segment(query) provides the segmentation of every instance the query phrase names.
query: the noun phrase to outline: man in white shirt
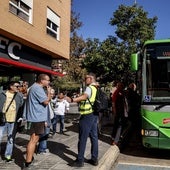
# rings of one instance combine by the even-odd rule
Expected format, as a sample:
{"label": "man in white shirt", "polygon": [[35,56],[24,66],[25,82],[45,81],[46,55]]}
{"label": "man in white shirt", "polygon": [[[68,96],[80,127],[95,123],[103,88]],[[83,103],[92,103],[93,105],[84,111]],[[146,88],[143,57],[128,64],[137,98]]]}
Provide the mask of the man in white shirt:
{"label": "man in white shirt", "polygon": [[60,134],[64,134],[63,130],[64,128],[64,122],[65,116],[65,112],[68,112],[69,108],[69,103],[63,98],[65,97],[63,93],[59,93],[58,98],[54,105],[54,117],[52,122],[53,126],[52,124],[53,128],[52,126],[53,130],[53,136],[56,132],[57,124],[57,122],[60,122]]}

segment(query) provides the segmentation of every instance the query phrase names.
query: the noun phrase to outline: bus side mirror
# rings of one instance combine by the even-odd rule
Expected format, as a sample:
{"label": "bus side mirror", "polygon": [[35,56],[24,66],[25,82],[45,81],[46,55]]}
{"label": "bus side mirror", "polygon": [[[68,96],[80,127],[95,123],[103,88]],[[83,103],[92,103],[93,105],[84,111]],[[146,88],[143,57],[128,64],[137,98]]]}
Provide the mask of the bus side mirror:
{"label": "bus side mirror", "polygon": [[138,53],[135,53],[131,55],[130,60],[130,67],[131,71],[137,71],[138,69]]}

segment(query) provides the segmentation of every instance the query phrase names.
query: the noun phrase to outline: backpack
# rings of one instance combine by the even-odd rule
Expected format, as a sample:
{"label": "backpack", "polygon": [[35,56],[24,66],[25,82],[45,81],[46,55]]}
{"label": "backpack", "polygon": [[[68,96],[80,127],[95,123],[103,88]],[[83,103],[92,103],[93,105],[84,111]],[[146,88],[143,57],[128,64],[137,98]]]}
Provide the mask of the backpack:
{"label": "backpack", "polygon": [[102,90],[99,88],[98,87],[96,94],[95,100],[93,106],[91,103],[89,99],[88,100],[90,103],[92,107],[93,111],[95,115],[99,115],[98,114],[108,110],[108,97],[106,93]]}

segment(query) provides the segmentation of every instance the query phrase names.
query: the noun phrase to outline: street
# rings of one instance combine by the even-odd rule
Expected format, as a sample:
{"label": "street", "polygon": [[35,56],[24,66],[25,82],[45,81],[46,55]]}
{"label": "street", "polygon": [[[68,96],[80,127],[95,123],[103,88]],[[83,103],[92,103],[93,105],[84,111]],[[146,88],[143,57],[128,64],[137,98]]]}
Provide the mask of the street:
{"label": "street", "polygon": [[[34,164],[34,169],[45,170],[63,170],[67,169],[71,170],[78,169],[71,166],[77,155],[78,132],[78,123],[79,117],[77,105],[76,103],[71,103],[70,110],[68,114],[66,114],[65,123],[65,129],[63,135],[58,133],[54,136],[48,139],[48,145],[49,153],[45,154],[34,154],[35,161]],[[21,170],[25,159],[26,149],[27,143],[28,145],[29,135],[25,132],[23,133],[17,133],[16,137],[13,155],[14,162],[10,163],[6,163],[4,160],[4,153],[6,142],[7,136],[4,136],[2,143],[2,149],[0,161],[0,169],[17,170]],[[107,126],[103,128],[103,134],[99,136],[99,165],[97,165],[103,169],[100,170],[105,170],[110,169],[112,164],[108,158],[110,157],[113,162],[115,161],[119,153],[117,148],[113,147],[111,149],[110,142],[110,133],[111,127]],[[90,169],[92,170],[96,168],[87,162],[91,155],[91,146],[90,139],[88,139],[86,147],[85,156],[85,166],[81,168],[83,170]],[[106,121],[109,121],[107,117],[106,116]],[[59,129],[57,127],[57,132]]]}
{"label": "street", "polygon": [[[169,150],[164,150],[152,149],[152,150],[144,148],[141,143],[140,137],[138,136],[136,131],[133,131],[132,134],[129,134],[130,138],[124,140],[127,140],[127,143],[125,142],[124,141],[125,145],[120,150],[120,154],[117,160],[113,166],[111,170],[170,170],[170,154]],[[74,113],[78,112],[77,106],[75,103],[71,105],[69,113]],[[105,126],[105,131],[107,131],[107,129]]]}
{"label": "street", "polygon": [[[170,170],[170,154],[169,150],[156,150],[154,149],[150,150],[143,147],[141,143],[140,139],[136,132],[129,133],[129,138],[125,140],[123,147],[120,148],[120,153],[117,160],[112,167],[111,170]],[[53,169],[64,168],[74,169],[67,165],[67,164],[74,160],[77,152],[77,141],[78,137],[77,130],[77,125],[76,121],[80,115],[74,113],[78,113],[77,104],[73,103],[70,108],[70,110],[66,117],[66,135],[60,136],[62,135],[57,134],[55,138],[50,138],[48,142],[49,146],[50,153],[48,156],[36,155],[35,156],[37,162],[35,166],[36,168],[45,169],[49,169],[53,167]],[[12,168],[18,170],[22,167],[22,164],[24,160],[25,154],[26,145],[30,136],[23,134],[18,134],[16,139],[17,145],[15,145],[14,154],[15,161],[12,165],[5,164],[0,160],[0,169],[7,169]],[[101,158],[106,152],[109,147],[110,149],[110,143],[111,121],[109,125],[108,122],[107,117],[105,117],[107,124],[102,127],[103,134],[99,136],[99,158]],[[89,157],[90,149],[89,141],[88,141],[86,157]],[[90,165],[86,164],[84,168],[92,169]],[[109,156],[113,159],[112,155]],[[19,157],[15,156],[19,154]]]}
{"label": "street", "polygon": [[149,149],[145,148],[142,146],[140,138],[133,132],[130,138],[128,143],[125,147],[120,150],[120,154],[117,160],[111,169],[112,170],[170,170],[170,152],[169,150]]}

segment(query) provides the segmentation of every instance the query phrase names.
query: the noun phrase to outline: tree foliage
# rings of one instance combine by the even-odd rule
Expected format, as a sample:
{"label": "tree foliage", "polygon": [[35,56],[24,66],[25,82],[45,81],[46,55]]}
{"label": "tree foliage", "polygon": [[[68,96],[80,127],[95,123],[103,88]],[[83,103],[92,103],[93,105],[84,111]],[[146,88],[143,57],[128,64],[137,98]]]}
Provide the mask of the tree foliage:
{"label": "tree foliage", "polygon": [[132,6],[128,6],[120,5],[118,9],[113,13],[113,17],[110,20],[110,25],[115,26],[116,26],[116,30],[115,32],[118,38],[122,41],[126,42],[128,46],[132,47],[136,50],[134,47],[139,47],[147,40],[154,39],[155,35],[155,28],[156,28],[155,24],[157,21],[157,17],[149,18],[148,17],[148,12],[145,12],[142,7],[136,4]]}
{"label": "tree foliage", "polygon": [[118,9],[113,13],[113,17],[110,20],[110,25],[116,27],[115,32],[116,36],[109,36],[105,41],[101,42],[97,39],[92,40],[90,39],[87,40],[85,53],[86,55],[83,65],[87,70],[95,73],[100,78],[100,82],[103,83],[117,79],[122,80],[128,83],[130,81],[134,81],[135,75],[130,71],[129,66],[129,58],[130,54],[136,52],[140,50],[142,45],[146,40],[155,38],[155,25],[157,21],[157,17],[148,18],[148,13],[143,10],[144,9],[136,4],[132,6],[128,6],[120,5]]}
{"label": "tree foliage", "polygon": [[108,36],[103,42],[96,38],[92,39],[88,38],[85,42],[83,38],[77,35],[77,30],[79,30],[83,24],[79,19],[80,14],[76,14],[73,10],[71,13],[71,24],[70,47],[70,59],[63,62],[63,69],[67,74],[62,78],[58,78],[56,82],[57,86],[63,88],[71,88],[78,87],[82,83],[82,79],[87,71],[96,73],[99,83],[104,83],[110,82],[114,80],[121,80],[127,83],[135,80],[135,74],[130,71],[129,66],[129,58],[131,54],[135,52],[140,51],[142,45],[145,41],[150,39],[154,39],[155,35],[155,31],[157,19],[157,17],[149,18],[148,13],[144,11],[142,7],[137,4],[132,6],[128,6],[120,5],[117,10],[113,12],[113,16],[111,17],[109,22],[112,27],[114,27],[115,35]]}
{"label": "tree foliage", "polygon": [[71,32],[70,39],[70,59],[68,60],[63,60],[62,63],[62,69],[66,74],[65,76],[61,78],[59,77],[56,79],[55,80],[53,83],[55,87],[59,87],[61,89],[76,89],[81,86],[82,80],[83,74],[84,76],[85,69],[82,69],[81,64],[82,52],[86,44],[82,37],[78,36],[77,34],[77,30],[82,26],[82,22],[79,21],[79,14],[77,14],[73,11],[71,11],[71,23],[70,28]]}
{"label": "tree foliage", "polygon": [[82,78],[82,74],[83,76],[84,71],[81,67],[81,60],[84,48],[86,44],[82,37],[78,36],[77,34],[77,30],[82,26],[82,22],[79,21],[79,14],[77,14],[74,12],[72,12],[71,21],[71,29],[70,46],[70,59],[64,63],[64,69],[67,73],[67,77],[69,77],[70,81],[72,81],[79,82]]}

